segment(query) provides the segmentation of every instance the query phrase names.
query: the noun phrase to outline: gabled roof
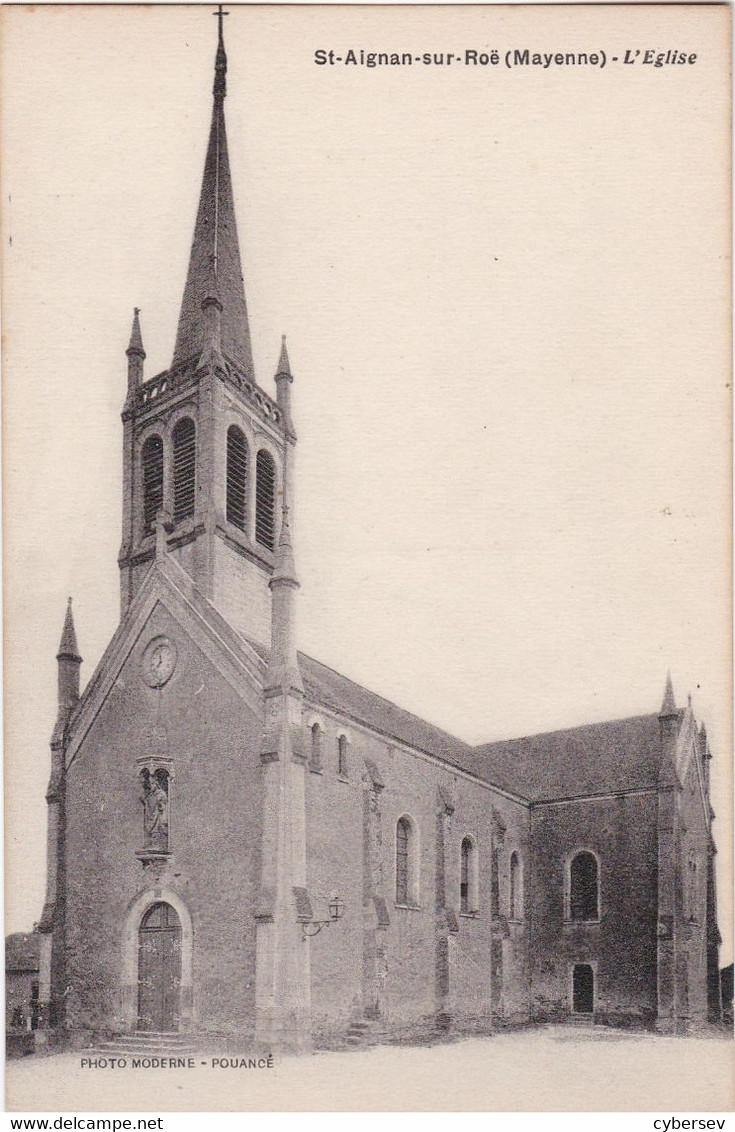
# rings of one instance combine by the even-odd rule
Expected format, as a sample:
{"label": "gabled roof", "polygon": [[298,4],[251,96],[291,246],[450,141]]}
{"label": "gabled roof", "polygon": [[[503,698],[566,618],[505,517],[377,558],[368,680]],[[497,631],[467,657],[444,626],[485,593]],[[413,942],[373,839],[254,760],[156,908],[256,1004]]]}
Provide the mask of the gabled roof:
{"label": "gabled roof", "polygon": [[[434,757],[487,783],[514,797],[532,803],[658,787],[662,758],[659,715],[651,714],[473,746],[394,704],[305,654],[297,654],[306,698],[391,739]],[[235,632],[174,559],[167,555],[155,561],[76,708],[70,729],[75,732],[81,716],[89,713],[90,701],[105,696],[101,685],[109,682],[145,622],[146,612],[156,594],[167,590],[183,613],[186,608],[197,624],[208,634],[214,647],[228,654],[231,663],[256,686],[264,683],[269,650]]]}
{"label": "gabled roof", "polygon": [[533,802],[657,787],[662,755],[658,714],[651,714],[486,744],[473,748],[479,771],[487,780],[516,791]]}
{"label": "gabled roof", "polygon": [[472,774],[478,774],[472,759],[472,749],[468,744],[359,685],[305,654],[299,653],[299,661],[307,697],[365,724],[373,729],[408,745],[432,755]]}
{"label": "gabled roof", "polygon": [[[659,716],[654,714],[586,725],[553,732],[473,746],[427,722],[301,652],[298,657],[307,698],[367,726],[380,733],[444,761],[521,800],[535,802],[657,788],[662,755]],[[251,642],[265,660],[268,651]]]}

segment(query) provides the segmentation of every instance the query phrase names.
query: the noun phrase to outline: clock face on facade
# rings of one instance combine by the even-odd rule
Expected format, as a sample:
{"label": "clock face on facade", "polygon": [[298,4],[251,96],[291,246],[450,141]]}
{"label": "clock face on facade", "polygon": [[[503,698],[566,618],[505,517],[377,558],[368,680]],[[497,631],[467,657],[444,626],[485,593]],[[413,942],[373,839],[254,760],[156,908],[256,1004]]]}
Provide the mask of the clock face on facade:
{"label": "clock face on facade", "polygon": [[159,636],[152,639],[145,648],[141,662],[141,674],[144,681],[151,687],[160,687],[168,681],[174,670],[177,657],[175,645],[167,638],[163,636]]}

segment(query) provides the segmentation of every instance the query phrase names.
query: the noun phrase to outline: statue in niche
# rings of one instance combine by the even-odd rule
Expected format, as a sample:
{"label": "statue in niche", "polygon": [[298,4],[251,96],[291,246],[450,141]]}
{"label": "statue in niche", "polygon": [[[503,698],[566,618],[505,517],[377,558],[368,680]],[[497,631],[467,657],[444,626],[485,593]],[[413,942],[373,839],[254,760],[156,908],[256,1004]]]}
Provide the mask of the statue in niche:
{"label": "statue in niche", "polygon": [[143,806],[144,822],[145,847],[163,850],[168,850],[168,777],[165,771],[157,771],[153,774],[145,770],[141,773],[142,789],[141,801]]}

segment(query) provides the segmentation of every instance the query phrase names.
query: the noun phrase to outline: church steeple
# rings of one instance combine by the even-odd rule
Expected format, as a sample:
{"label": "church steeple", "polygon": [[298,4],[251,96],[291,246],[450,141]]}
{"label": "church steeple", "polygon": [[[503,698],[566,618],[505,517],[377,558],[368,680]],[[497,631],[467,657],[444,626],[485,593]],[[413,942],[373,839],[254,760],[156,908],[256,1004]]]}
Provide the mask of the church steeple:
{"label": "church steeple", "polygon": [[211,280],[213,275],[217,285],[217,297],[221,305],[221,349],[223,354],[233,360],[246,378],[254,379],[252,351],[235,215],[224,114],[227,62],[223,36],[223,13],[220,5],[218,44],[216,52],[212,118],[200,197],[178,327],[172,365],[172,370],[189,359],[197,360],[207,344],[207,320],[203,317],[202,302],[211,296]]}
{"label": "church steeple", "polygon": [[[123,526],[119,560],[121,575],[121,611],[124,616],[155,557],[171,556],[237,632],[269,649],[276,619],[289,606],[290,596],[271,594],[268,584],[276,565],[279,530],[278,498],[294,495],[286,479],[293,474],[293,462],[286,454],[296,443],[290,403],[291,373],[284,342],[278,365],[275,396],[260,386],[255,379],[231,182],[224,112],[228,66],[222,28],[224,13],[220,7],[214,71],[212,119],[172,367],[143,381],[143,347],[137,310],[127,351],[128,385],[123,414]],[[156,523],[163,510],[165,523]]]}

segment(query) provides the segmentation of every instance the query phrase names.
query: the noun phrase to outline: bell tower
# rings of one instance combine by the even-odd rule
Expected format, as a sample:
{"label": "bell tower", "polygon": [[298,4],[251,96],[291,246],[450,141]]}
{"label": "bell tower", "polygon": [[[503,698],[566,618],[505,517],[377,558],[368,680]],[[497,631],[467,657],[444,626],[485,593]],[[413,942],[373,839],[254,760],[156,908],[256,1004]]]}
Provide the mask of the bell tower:
{"label": "bell tower", "polygon": [[143,370],[145,357],[139,313],[136,309],[127,354],[128,387],[123,412],[123,525],[119,562],[121,574],[121,617],[125,614],[155,555],[157,515],[163,511],[166,549],[237,632],[269,648],[271,641],[270,581],[278,544],[284,469],[294,461],[285,451],[297,441],[291,421],[290,390],[292,379],[284,342],[277,367],[275,398],[258,385],[255,376],[231,180],[224,112],[227,66],[223,35],[223,10],[219,7],[211,124],[199,202],[171,366],[146,381]]}

